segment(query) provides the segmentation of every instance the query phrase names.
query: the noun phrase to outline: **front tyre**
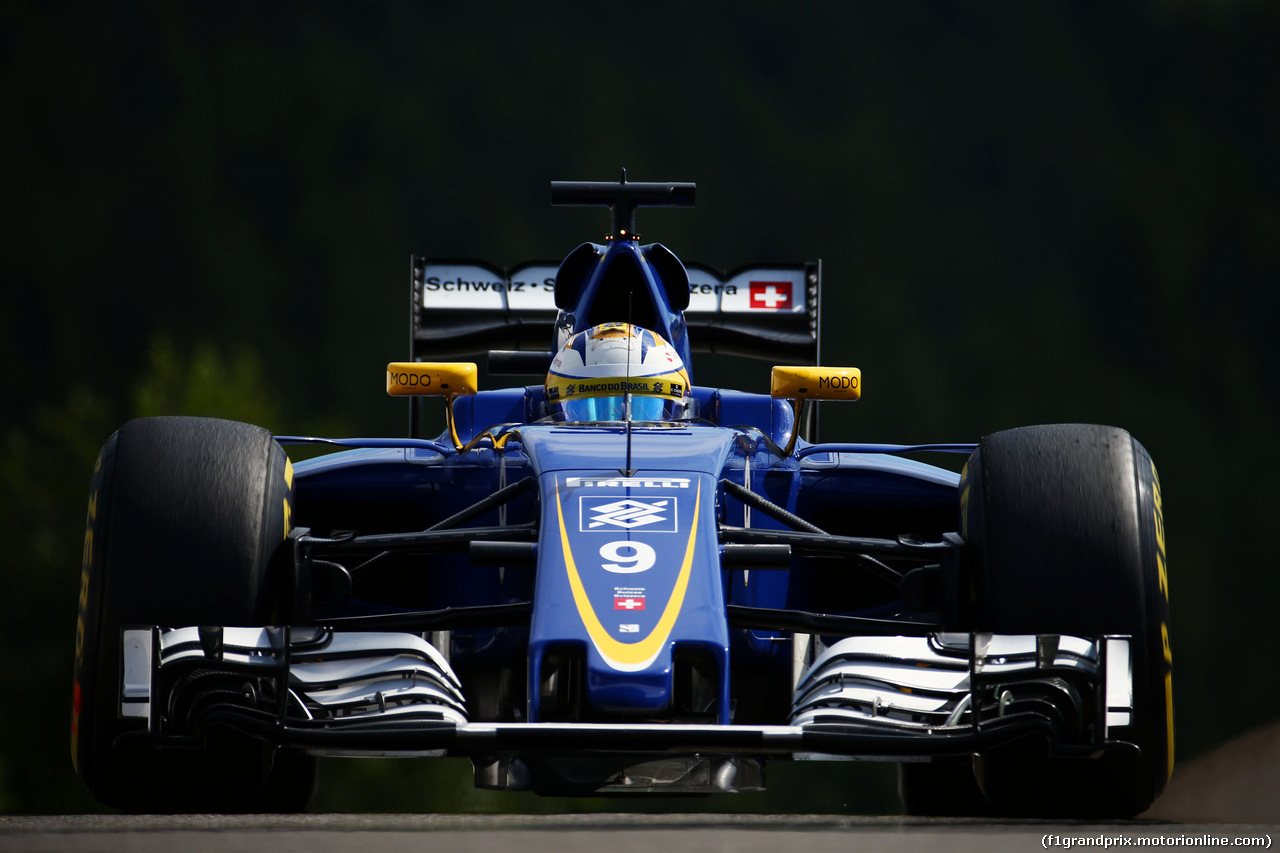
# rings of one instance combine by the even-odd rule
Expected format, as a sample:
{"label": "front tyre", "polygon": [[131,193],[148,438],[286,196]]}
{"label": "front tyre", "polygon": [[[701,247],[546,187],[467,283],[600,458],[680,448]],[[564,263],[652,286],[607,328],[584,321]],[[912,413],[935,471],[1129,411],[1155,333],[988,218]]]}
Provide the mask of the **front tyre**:
{"label": "front tyre", "polygon": [[1129,726],[1112,727],[1108,737],[1138,745],[1141,756],[1108,755],[1094,760],[1052,758],[1044,744],[1029,742],[986,754],[977,763],[978,780],[997,813],[1041,816],[1130,817],[1147,809],[1164,787],[1173,765],[1172,692],[1168,589],[1161,495],[1156,470],[1146,450],[1123,429],[1090,425],[1050,425],[1009,430],[985,437],[967,464],[961,480],[962,532],[967,544],[973,629],[1005,634],[1131,635],[1133,711]]}
{"label": "front tyre", "polygon": [[[290,524],[292,470],[282,449],[265,429],[236,422],[201,418],[165,417],[129,421],[105,443],[94,471],[90,495],[77,624],[71,741],[72,755],[79,777],[99,801],[125,810],[155,812],[272,810],[279,802],[300,809],[306,796],[291,796],[268,784],[277,755],[266,744],[231,731],[212,730],[204,748],[163,750],[151,746],[143,719],[121,716],[122,629],[127,626],[254,626],[270,624],[283,585],[278,558]],[[291,756],[288,777],[298,776]]]}

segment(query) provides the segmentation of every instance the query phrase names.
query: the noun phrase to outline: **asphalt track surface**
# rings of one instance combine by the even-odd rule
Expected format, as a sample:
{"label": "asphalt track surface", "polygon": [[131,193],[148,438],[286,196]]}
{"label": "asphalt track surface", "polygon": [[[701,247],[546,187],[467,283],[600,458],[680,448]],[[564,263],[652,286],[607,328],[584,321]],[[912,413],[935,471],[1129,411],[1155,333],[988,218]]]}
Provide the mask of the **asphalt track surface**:
{"label": "asphalt track surface", "polygon": [[116,815],[0,816],[0,853],[58,851],[217,853],[227,851],[396,853],[400,851],[499,853],[714,853],[785,853],[933,851],[952,853],[1044,850],[1166,848],[1203,851],[1245,846],[1266,849],[1280,839],[1280,726],[1279,722],[1247,734],[1208,755],[1180,766],[1162,797],[1144,819],[1119,823],[996,821],[831,815],[694,814],[438,815],[316,814],[293,816],[126,816]]}
{"label": "asphalt track surface", "polygon": [[1152,847],[1192,850],[1247,846],[1269,850],[1273,839],[1280,840],[1280,825],[1177,824],[1148,821],[1105,823],[996,822],[888,817],[729,815],[667,815],[603,814],[539,816],[363,815],[328,814],[292,816],[134,816],[100,815],[0,817],[0,851],[30,853],[52,851],[220,853],[248,850],[287,853],[393,853],[404,851],[492,853],[720,853],[778,853],[795,850],[805,853],[928,851],[1001,853],[1015,851]]}

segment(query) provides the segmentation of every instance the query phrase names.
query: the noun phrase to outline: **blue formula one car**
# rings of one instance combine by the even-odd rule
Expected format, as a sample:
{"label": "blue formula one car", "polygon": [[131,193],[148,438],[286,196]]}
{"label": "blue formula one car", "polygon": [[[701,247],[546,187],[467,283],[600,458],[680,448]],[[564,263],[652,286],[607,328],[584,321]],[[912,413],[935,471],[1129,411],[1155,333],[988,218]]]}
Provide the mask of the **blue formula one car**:
{"label": "blue formula one car", "polygon": [[[694,185],[626,182],[552,183],[553,203],[611,207],[607,242],[582,244],[561,263],[512,267],[413,258],[411,360],[387,366],[387,392],[410,398],[410,437],[342,440],[275,436],[256,426],[197,417],[132,420],[106,442],[93,475],[76,641],[72,752],[79,775],[98,800],[128,810],[293,810],[306,806],[317,756],[468,756],[478,787],[551,793],[716,793],[762,789],[769,761],[874,759],[898,762],[904,810],[913,814],[1135,816],[1163,790],[1173,758],[1167,583],[1160,486],[1148,453],[1122,429],[1088,425],[1035,426],[995,433],[974,444],[916,446],[816,442],[815,402],[859,398],[861,373],[818,363],[819,263],[756,265],[728,274],[682,262],[662,244],[640,245],[633,227],[636,207],[692,205]],[[699,386],[690,375],[694,350],[748,355],[775,361],[769,394]],[[488,374],[538,375],[535,384],[479,389],[477,365],[448,360],[487,353]],[[442,399],[446,430],[436,439],[417,435],[426,398]],[[922,450],[968,454],[963,474],[917,461]],[[331,452],[292,465],[284,445],[330,445]]]}

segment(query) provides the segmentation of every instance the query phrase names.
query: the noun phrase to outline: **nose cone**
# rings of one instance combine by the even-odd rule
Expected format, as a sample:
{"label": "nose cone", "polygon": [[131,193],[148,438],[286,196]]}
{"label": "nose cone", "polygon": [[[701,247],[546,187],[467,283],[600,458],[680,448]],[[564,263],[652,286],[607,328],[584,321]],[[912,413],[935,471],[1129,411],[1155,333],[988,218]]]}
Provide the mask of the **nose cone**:
{"label": "nose cone", "polygon": [[619,715],[654,719],[674,710],[673,649],[684,644],[717,651],[721,685],[720,716],[727,722],[728,641],[714,513],[715,479],[707,473],[642,470],[632,477],[596,471],[552,472],[541,476],[544,506],[534,619],[531,629],[531,719],[616,719]]}

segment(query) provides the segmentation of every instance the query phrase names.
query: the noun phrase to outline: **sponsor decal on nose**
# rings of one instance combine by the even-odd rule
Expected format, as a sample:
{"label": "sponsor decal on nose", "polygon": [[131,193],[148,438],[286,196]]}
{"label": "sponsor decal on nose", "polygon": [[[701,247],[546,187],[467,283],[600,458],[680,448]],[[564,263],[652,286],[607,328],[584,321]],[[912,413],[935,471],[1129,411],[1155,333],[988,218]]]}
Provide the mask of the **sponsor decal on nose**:
{"label": "sponsor decal on nose", "polygon": [[601,497],[581,499],[581,531],[605,530],[612,528],[630,529],[642,527],[652,530],[675,532],[675,499],[664,499],[644,501],[629,498],[619,499]]}

